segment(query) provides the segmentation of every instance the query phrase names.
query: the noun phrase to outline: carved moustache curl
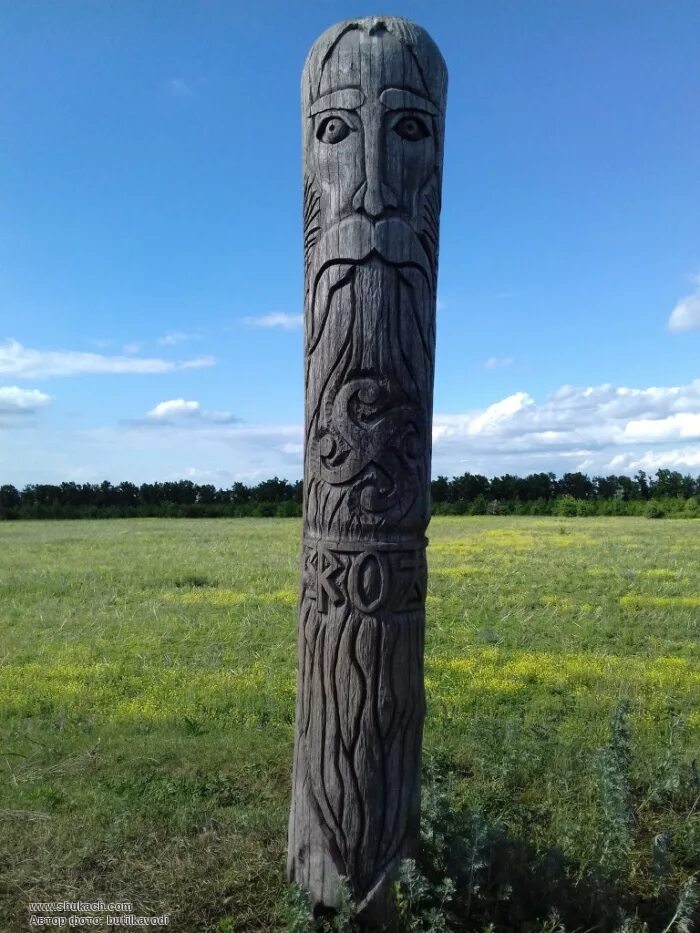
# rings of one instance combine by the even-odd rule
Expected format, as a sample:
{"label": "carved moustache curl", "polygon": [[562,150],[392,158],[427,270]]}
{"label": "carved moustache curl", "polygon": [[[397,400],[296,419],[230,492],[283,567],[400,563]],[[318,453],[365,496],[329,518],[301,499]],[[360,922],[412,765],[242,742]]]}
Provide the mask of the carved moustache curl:
{"label": "carved moustache curl", "polygon": [[332,262],[351,263],[362,261],[374,252],[389,263],[397,265],[414,265],[420,267],[429,279],[432,263],[422,243],[411,224],[399,217],[385,218],[375,221],[363,214],[355,214],[330,227],[316,243],[311,260],[310,281],[315,283],[318,272],[326,265]]}
{"label": "carved moustache curl", "polygon": [[[314,351],[328,321],[333,297],[337,289],[350,282],[356,273],[357,268],[372,257],[379,258],[386,274],[399,274],[411,283],[414,290],[423,296],[417,307],[427,309],[434,304],[434,257],[426,248],[430,249],[430,241],[425,245],[417,234],[413,225],[400,217],[383,218],[375,221],[363,214],[354,214],[329,227],[315,243],[309,255],[306,277],[307,284],[305,303],[305,339],[308,353]],[[374,291],[363,296],[363,304],[379,301],[379,293]]]}

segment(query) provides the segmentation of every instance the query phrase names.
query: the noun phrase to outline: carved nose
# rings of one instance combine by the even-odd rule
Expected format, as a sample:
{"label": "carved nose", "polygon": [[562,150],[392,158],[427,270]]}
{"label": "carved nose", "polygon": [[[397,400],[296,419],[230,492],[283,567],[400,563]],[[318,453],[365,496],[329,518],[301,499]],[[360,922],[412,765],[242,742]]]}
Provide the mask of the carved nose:
{"label": "carved nose", "polygon": [[398,201],[393,191],[382,181],[384,155],[381,135],[382,131],[381,124],[375,115],[366,131],[364,155],[365,181],[358,189],[353,199],[353,206],[356,210],[361,211],[374,218],[381,216],[388,207],[398,207]]}
{"label": "carved nose", "polygon": [[377,179],[373,184],[365,182],[359,187],[353,198],[353,208],[358,211],[366,213],[370,217],[380,217],[388,207],[398,207],[397,199],[390,187]]}

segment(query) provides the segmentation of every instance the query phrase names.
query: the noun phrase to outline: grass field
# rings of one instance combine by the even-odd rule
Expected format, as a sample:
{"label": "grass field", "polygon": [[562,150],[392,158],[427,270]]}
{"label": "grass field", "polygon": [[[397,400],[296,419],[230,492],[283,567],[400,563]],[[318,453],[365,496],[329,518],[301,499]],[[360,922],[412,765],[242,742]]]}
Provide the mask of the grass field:
{"label": "grass field", "polygon": [[[284,929],[284,858],[293,737],[299,524],[298,520],[151,520],[1,523],[0,529],[0,931],[26,930],[29,901],[89,900],[130,901],[137,915],[169,914],[171,931],[271,931]],[[682,884],[700,865],[700,782],[694,761],[700,750],[700,523],[629,519],[435,518],[430,526],[425,753],[453,771],[452,792],[459,804],[479,812],[534,858],[555,852],[565,865],[568,882],[584,899],[592,871],[605,872],[643,906],[657,897],[674,903]],[[618,709],[618,735],[611,739],[611,722]]]}

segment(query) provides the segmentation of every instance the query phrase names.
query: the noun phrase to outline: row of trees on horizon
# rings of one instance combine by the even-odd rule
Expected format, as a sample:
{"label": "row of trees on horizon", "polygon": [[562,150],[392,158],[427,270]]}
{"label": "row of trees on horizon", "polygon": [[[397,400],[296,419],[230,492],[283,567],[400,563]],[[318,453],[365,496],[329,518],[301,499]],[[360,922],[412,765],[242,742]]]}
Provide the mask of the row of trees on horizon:
{"label": "row of trees on horizon", "polygon": [[[490,479],[478,474],[467,473],[451,479],[441,475],[431,482],[432,513],[436,515],[463,514],[589,515],[642,514],[660,517],[664,514],[700,515],[700,478],[660,468],[652,478],[640,470],[635,476],[617,475],[589,477],[582,472],[566,473],[560,478],[550,472],[535,473],[524,477],[508,474]],[[141,517],[295,517],[301,515],[303,488],[301,480],[293,482],[275,477],[252,486],[237,481],[231,487],[219,489],[210,484],[197,484],[189,480],[137,485],[128,481],[115,485],[107,481],[98,484],[66,482],[59,485],[31,484],[20,490],[12,485],[0,485],[0,520]]]}

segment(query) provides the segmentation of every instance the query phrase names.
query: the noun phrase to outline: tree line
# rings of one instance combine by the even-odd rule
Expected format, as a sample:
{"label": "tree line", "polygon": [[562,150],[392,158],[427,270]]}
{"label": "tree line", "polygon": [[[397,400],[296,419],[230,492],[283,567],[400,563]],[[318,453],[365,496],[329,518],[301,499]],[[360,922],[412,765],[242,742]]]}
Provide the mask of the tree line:
{"label": "tree line", "polygon": [[640,470],[633,478],[626,475],[589,476],[581,472],[565,473],[560,479],[552,472],[535,473],[524,477],[508,474],[490,479],[480,475],[468,473],[450,480],[441,475],[431,483],[432,514],[511,514],[577,516],[610,515],[645,515],[649,517],[662,517],[666,514],[687,517],[700,516],[700,477],[660,468],[653,477]]}
{"label": "tree line", "polygon": [[[581,472],[565,473],[560,479],[553,473],[535,473],[524,477],[508,474],[490,479],[478,474],[467,473],[450,479],[441,475],[431,482],[432,513],[436,515],[503,514],[580,516],[597,515],[700,516],[700,478],[660,468],[653,477],[640,470],[635,476],[617,475],[589,477]],[[106,481],[98,484],[66,482],[59,485],[31,484],[20,490],[11,485],[0,485],[0,520],[141,517],[293,517],[301,515],[303,489],[301,481],[291,482],[275,477],[251,486],[238,482],[225,489],[186,480],[172,482],[135,484],[127,481],[116,485]]]}

